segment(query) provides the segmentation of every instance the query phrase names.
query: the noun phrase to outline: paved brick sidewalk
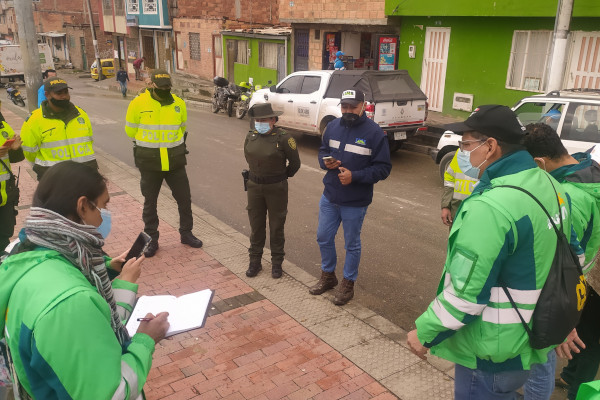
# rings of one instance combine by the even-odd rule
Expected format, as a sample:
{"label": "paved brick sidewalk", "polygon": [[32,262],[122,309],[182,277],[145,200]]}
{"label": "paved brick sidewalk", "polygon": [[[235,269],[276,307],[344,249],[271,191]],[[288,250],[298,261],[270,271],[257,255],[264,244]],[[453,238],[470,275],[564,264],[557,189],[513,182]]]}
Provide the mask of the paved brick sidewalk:
{"label": "paved brick sidewalk", "polygon": [[[247,238],[195,206],[195,233],[205,242],[204,249],[193,249],[179,243],[177,206],[164,187],[159,201],[160,231],[160,249],[155,257],[146,261],[140,279],[140,294],[164,294],[179,295],[208,288],[216,290],[206,327],[173,336],[157,344],[152,367],[145,389],[148,399],[396,399],[452,399],[451,364],[430,356],[430,364],[415,357],[402,345],[405,332],[371,311],[353,302],[343,307],[334,307],[327,296],[309,296],[306,287],[317,280],[289,262],[284,263],[284,278],[274,281],[266,271],[252,279],[245,278],[244,272],[247,266]],[[113,228],[105,246],[107,254],[116,255],[126,250],[143,227],[141,219],[142,205],[138,172],[96,148],[101,171],[109,180]],[[21,200],[17,231],[27,213],[36,183],[30,167],[21,162]],[[17,128],[22,124],[14,113],[4,111],[10,125]],[[270,256],[267,251],[264,262],[267,271]]]}

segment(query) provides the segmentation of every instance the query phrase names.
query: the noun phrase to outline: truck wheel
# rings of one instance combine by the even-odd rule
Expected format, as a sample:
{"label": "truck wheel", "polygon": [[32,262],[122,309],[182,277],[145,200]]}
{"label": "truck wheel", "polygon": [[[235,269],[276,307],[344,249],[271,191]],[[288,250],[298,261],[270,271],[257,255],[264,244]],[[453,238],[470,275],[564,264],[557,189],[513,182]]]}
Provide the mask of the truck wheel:
{"label": "truck wheel", "polygon": [[330,115],[323,118],[320,124],[319,129],[320,136],[323,136],[324,132],[326,128],[329,123],[330,122],[336,118]]}
{"label": "truck wheel", "polygon": [[389,140],[389,147],[390,153],[394,153],[395,152],[401,148],[403,142],[401,141]]}
{"label": "truck wheel", "polygon": [[448,167],[449,164],[453,158],[455,154],[455,151],[451,151],[443,156],[439,164],[439,171],[441,179],[442,179],[443,181],[445,172]]}

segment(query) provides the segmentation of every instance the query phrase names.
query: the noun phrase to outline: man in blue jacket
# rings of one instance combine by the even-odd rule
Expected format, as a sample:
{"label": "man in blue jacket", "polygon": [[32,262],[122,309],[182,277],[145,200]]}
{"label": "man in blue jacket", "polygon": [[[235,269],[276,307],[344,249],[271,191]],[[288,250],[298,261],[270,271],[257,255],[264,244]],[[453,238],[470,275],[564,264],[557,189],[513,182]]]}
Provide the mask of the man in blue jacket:
{"label": "man in blue jacket", "polygon": [[325,130],[319,153],[320,167],[328,171],[323,179],[324,189],[319,206],[319,221],[317,237],[322,259],[322,275],[316,285],[310,288],[309,294],[318,295],[335,287],[338,283],[335,271],[337,260],[335,245],[335,239],[340,223],[343,223],[346,253],[342,283],[335,292],[334,305],[344,305],[354,296],[354,283],[357,278],[361,252],[360,232],[367,209],[373,198],[373,184],[389,176],[391,169],[390,153],[387,138],[381,128],[366,115],[364,93],[350,88],[342,93],[341,104],[342,117],[331,121]]}

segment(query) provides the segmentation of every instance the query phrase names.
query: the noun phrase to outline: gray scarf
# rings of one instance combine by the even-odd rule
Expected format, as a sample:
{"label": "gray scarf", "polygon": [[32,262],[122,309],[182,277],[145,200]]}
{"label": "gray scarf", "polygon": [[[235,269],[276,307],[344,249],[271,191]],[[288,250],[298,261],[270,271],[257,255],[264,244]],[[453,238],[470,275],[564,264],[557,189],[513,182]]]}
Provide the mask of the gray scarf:
{"label": "gray scarf", "polygon": [[121,345],[125,344],[130,338],[120,319],[114,298],[111,283],[107,274],[102,247],[105,242],[94,226],[78,224],[52,211],[37,207],[31,207],[29,215],[24,222],[24,228],[28,241],[38,246],[57,251],[76,267],[96,289],[99,294],[104,298],[111,308],[111,326]]}

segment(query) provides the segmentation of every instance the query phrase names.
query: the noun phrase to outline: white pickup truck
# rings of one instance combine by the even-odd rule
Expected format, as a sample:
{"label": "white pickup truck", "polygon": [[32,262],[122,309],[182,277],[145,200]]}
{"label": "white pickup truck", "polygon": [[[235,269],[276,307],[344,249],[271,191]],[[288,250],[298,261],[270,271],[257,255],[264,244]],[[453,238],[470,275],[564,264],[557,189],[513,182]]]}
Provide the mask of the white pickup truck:
{"label": "white pickup truck", "polygon": [[365,94],[367,116],[380,125],[388,137],[391,151],[397,150],[403,141],[420,130],[425,130],[424,124],[427,114],[427,98],[405,70],[385,71],[353,70],[342,71],[321,70],[317,71],[303,71],[290,74],[278,84],[269,88],[256,91],[253,95],[249,106],[258,103],[270,102],[274,110],[283,111],[283,115],[279,116],[278,126],[300,131],[313,135],[322,135],[329,121],[342,116],[339,103],[342,92],[348,89],[362,90]]}

